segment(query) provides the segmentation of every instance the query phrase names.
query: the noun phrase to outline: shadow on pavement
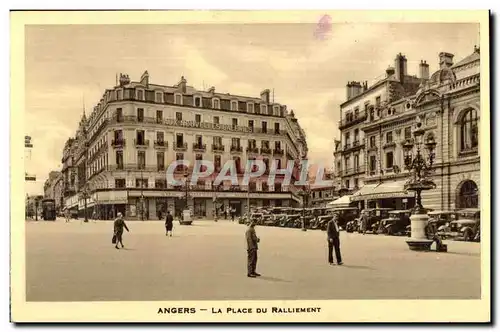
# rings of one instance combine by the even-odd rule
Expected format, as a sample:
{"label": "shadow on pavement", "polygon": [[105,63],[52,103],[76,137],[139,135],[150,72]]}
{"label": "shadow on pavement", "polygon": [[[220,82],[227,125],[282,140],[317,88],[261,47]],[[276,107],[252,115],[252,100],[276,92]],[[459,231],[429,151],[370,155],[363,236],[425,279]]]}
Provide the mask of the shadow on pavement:
{"label": "shadow on pavement", "polygon": [[277,282],[290,282],[290,281],[278,278],[272,277],[261,276],[256,278],[257,279],[268,281]]}
{"label": "shadow on pavement", "polygon": [[350,265],[343,264],[343,265],[339,267],[342,268],[347,268],[358,269],[375,270],[374,268],[367,266]]}
{"label": "shadow on pavement", "polygon": [[457,255],[463,256],[478,257],[480,257],[480,253],[474,253],[458,252],[447,252],[442,254],[446,254]]}

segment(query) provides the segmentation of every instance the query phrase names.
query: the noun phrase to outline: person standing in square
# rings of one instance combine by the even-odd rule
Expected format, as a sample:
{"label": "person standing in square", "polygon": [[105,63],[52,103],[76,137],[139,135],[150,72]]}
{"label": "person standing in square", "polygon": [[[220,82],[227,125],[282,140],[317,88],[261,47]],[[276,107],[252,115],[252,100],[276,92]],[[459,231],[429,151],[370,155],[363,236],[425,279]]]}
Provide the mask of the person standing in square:
{"label": "person standing in square", "polygon": [[173,217],[170,213],[170,211],[167,211],[167,214],[165,224],[166,232],[166,236],[170,235],[170,237],[172,237],[173,227]]}
{"label": "person standing in square", "polygon": [[334,265],[333,260],[333,250],[335,250],[336,261],[339,266],[343,264],[341,256],[340,247],[339,228],[337,223],[339,218],[338,213],[334,213],[333,217],[328,223],[327,229],[328,251],[328,261],[330,265]]}
{"label": "person standing in square", "polygon": [[247,243],[247,277],[254,278],[262,275],[256,272],[257,258],[258,244],[260,240],[257,236],[255,230],[255,225],[253,221],[249,224],[245,234]]}

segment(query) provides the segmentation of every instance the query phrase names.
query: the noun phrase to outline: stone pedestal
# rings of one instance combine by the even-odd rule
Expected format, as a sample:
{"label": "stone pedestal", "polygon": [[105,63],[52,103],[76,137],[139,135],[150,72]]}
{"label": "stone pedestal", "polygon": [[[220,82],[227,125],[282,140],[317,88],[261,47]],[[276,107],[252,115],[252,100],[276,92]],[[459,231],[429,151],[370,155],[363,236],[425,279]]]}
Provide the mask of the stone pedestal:
{"label": "stone pedestal", "polygon": [[408,245],[410,250],[419,251],[430,251],[430,247],[433,242],[432,240],[427,239],[425,232],[425,228],[428,222],[428,218],[427,214],[415,214],[410,217],[411,223],[411,238],[406,241]]}

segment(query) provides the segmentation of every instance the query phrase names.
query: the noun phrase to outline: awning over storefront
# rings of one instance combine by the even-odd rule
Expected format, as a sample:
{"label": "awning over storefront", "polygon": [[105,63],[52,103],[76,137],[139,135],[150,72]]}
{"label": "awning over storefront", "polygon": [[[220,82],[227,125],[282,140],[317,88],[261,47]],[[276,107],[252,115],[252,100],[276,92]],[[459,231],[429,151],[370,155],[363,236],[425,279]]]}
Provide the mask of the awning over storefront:
{"label": "awning over storefront", "polygon": [[391,198],[402,198],[413,197],[415,196],[414,192],[405,192],[404,186],[407,180],[396,181],[386,182],[378,184],[367,185],[365,186],[353,196],[352,201],[368,200],[373,200]]}
{"label": "awning over storefront", "polygon": [[327,204],[327,207],[348,207],[350,204],[352,195],[345,195]]}

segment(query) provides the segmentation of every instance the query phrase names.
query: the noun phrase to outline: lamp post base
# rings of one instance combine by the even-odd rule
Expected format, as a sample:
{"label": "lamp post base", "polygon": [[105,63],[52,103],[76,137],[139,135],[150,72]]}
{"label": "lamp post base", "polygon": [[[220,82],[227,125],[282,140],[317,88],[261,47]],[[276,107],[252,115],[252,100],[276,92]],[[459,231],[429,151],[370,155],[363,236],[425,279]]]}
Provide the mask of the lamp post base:
{"label": "lamp post base", "polygon": [[408,245],[410,250],[417,251],[430,251],[431,246],[434,241],[427,239],[425,231],[425,226],[426,228],[428,222],[428,218],[427,214],[414,214],[410,217],[411,223],[411,238],[406,241]]}

